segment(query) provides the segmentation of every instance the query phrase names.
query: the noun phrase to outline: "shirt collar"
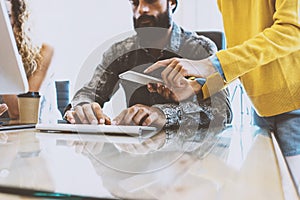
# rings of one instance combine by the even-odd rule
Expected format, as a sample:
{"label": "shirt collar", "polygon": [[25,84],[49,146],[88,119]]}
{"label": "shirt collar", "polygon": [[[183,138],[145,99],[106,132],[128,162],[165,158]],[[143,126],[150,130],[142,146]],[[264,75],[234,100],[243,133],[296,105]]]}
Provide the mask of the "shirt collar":
{"label": "shirt collar", "polygon": [[[181,44],[182,32],[180,27],[174,22],[173,21],[172,28],[169,43],[161,50],[168,50],[174,52],[178,52]],[[136,35],[135,36],[137,43],[136,47],[139,49],[144,49],[144,47],[140,45],[139,40]]]}
{"label": "shirt collar", "polygon": [[179,48],[181,43],[182,33],[180,28],[177,24],[173,22],[173,24],[171,34],[170,40],[168,44],[165,49],[171,50],[171,51],[175,52],[179,51]]}

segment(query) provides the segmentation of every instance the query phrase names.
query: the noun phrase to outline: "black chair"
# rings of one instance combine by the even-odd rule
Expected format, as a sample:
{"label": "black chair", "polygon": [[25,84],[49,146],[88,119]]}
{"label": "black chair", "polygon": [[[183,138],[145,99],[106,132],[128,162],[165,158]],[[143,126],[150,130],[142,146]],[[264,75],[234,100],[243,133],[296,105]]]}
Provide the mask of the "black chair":
{"label": "black chair", "polygon": [[61,114],[62,115],[64,114],[64,110],[69,103],[70,99],[69,98],[69,81],[55,81],[56,93],[57,107]]}
{"label": "black chair", "polygon": [[218,50],[221,50],[226,48],[226,44],[225,37],[224,33],[220,31],[197,31],[195,32],[199,35],[202,35],[212,40],[216,45]]}

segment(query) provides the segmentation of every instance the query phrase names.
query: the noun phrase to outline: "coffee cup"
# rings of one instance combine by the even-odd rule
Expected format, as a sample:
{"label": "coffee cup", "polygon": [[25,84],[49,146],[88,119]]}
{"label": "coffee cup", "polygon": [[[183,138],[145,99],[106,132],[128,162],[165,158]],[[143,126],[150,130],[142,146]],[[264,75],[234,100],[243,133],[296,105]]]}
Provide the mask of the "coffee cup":
{"label": "coffee cup", "polygon": [[40,102],[40,96],[39,92],[30,92],[26,93],[20,94],[18,96],[19,116],[19,119],[20,123],[37,123],[38,121],[39,112]]}

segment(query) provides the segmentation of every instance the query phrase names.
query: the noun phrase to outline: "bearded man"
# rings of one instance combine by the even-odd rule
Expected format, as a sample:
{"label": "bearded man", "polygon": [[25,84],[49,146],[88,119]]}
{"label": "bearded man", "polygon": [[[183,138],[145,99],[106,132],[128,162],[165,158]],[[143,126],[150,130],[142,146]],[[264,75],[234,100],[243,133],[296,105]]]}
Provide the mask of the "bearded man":
{"label": "bearded man", "polygon": [[[210,40],[193,32],[186,31],[171,20],[178,3],[177,0],[129,0],[132,10],[134,27],[136,34],[122,41],[118,42],[113,45],[104,53],[102,61],[97,67],[91,80],[75,94],[71,104],[72,109],[67,111],[65,115],[65,119],[72,123],[111,124],[111,120],[102,110],[104,103],[110,100],[119,85],[120,80],[118,75],[126,71],[131,70],[139,72],[143,72],[147,67],[159,60],[175,57],[194,59],[201,59],[206,58],[214,54],[217,49],[215,44]],[[231,109],[229,104],[227,91],[222,91],[214,96],[213,106],[210,99],[204,100],[197,95],[183,102],[179,102],[163,97],[155,92],[151,92],[147,86],[129,82],[123,81],[128,108],[121,112],[122,113],[113,120],[114,124],[130,124],[163,127],[169,128],[188,124],[192,123],[197,126],[206,127],[213,121],[218,125],[223,126],[231,120]],[[191,85],[199,85],[199,80],[191,80]]]}

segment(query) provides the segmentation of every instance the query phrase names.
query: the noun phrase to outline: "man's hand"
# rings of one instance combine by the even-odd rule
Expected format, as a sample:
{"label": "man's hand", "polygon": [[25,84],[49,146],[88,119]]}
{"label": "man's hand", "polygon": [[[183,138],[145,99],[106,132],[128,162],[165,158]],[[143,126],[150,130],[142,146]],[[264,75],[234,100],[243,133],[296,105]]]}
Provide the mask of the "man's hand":
{"label": "man's hand", "polygon": [[[148,73],[149,73],[159,68],[164,67],[165,67],[165,69],[162,73],[162,77],[165,82],[167,85],[170,83],[175,84],[176,87],[180,87],[181,83],[181,77],[187,77],[187,76],[191,76],[201,78],[206,78],[216,72],[215,68],[211,62],[208,58],[201,60],[192,60],[177,58],[172,58],[170,59],[162,60],[155,63],[149,67],[143,72]],[[171,72],[175,72],[173,76],[174,79],[170,82],[169,82],[170,78],[166,79],[165,75],[167,75],[171,73]],[[176,75],[180,72],[181,76]]]}
{"label": "man's hand", "polygon": [[6,110],[7,112],[8,108],[6,104],[0,104],[0,117]]}
{"label": "man's hand", "polygon": [[133,106],[122,111],[113,121],[114,121],[116,125],[131,125],[131,124],[147,126],[152,125],[162,128],[165,124],[166,123],[166,119],[164,113],[160,110],[158,108],[146,106],[144,105],[138,104]]}
{"label": "man's hand", "polygon": [[93,103],[89,103],[77,106],[72,110],[67,111],[65,115],[65,119],[69,122],[73,124],[77,123],[88,124],[111,124],[111,122],[110,118],[103,113],[101,107],[98,103],[94,102]]}

